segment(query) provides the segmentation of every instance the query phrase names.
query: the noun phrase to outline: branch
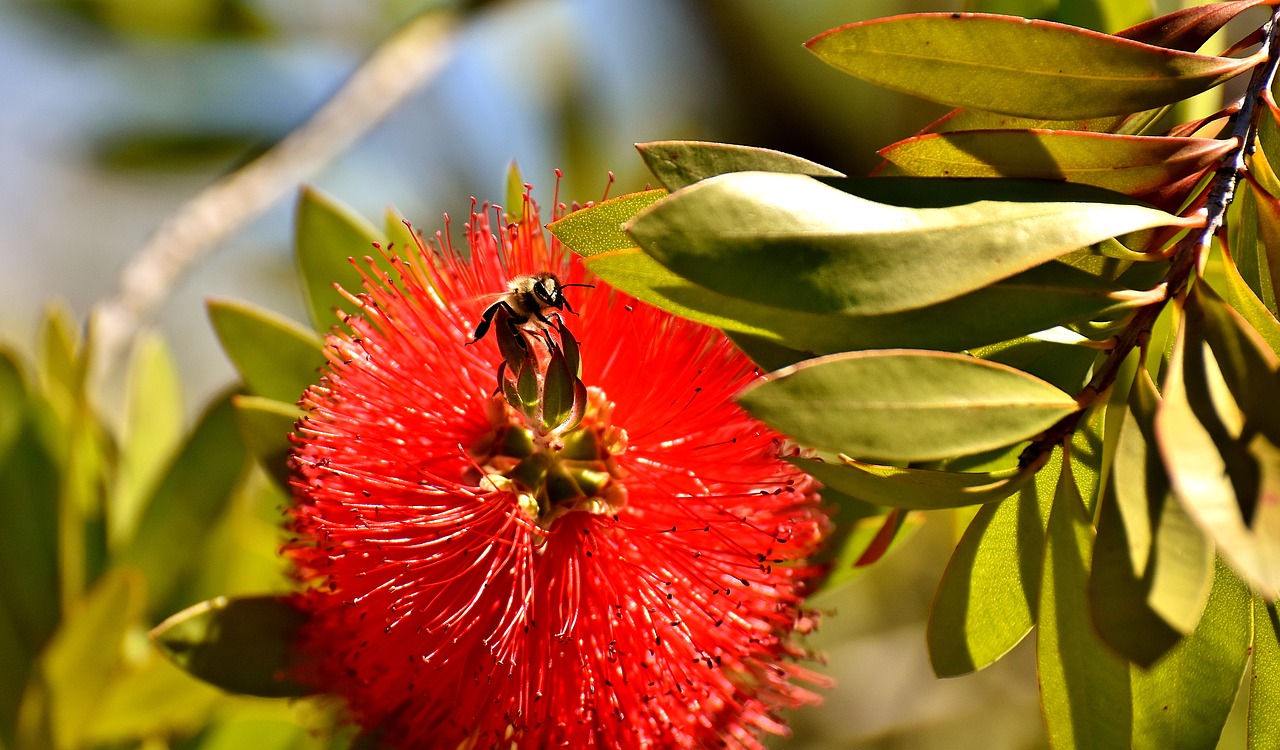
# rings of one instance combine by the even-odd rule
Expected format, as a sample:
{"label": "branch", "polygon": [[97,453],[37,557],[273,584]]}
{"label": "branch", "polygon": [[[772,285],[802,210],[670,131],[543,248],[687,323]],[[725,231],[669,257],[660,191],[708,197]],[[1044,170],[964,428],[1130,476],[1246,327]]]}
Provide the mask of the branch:
{"label": "branch", "polygon": [[105,374],[118,364],[137,331],[149,321],[182,278],[232,232],[263,213],[281,197],[353,145],[443,67],[448,57],[454,18],[446,13],[427,13],[409,22],[381,44],[326,103],[312,117],[254,160],[210,185],[159,227],[121,272],[114,295],[98,304],[91,315],[96,347],[93,360]]}
{"label": "branch", "polygon": [[[1102,393],[1112,386],[1127,355],[1148,337],[1152,327],[1169,300],[1184,295],[1193,271],[1201,271],[1213,237],[1222,225],[1240,177],[1246,168],[1245,160],[1255,149],[1263,95],[1271,86],[1280,65],[1280,6],[1261,29],[1262,43],[1267,52],[1266,60],[1254,70],[1238,111],[1233,117],[1231,133],[1237,144],[1224,158],[1212,181],[1204,207],[1205,221],[1202,226],[1186,235],[1174,248],[1170,268],[1160,285],[1165,289],[1161,300],[1140,308],[1116,339],[1109,355],[1077,397],[1077,401],[1086,408]],[[1085,412],[1084,407],[1057,423],[1026,448],[1019,457],[1019,465],[1027,466],[1057,445],[1069,440]]]}

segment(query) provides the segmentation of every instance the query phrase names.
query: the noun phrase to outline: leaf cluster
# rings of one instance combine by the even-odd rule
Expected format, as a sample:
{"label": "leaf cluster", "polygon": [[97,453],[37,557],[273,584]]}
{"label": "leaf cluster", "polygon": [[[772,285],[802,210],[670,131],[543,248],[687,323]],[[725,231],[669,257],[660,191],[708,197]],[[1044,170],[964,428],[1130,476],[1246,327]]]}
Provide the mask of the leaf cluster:
{"label": "leaf cluster", "polygon": [[[859,520],[835,558],[843,566],[876,560],[921,512],[976,508],[939,584],[927,632],[930,658],[939,676],[961,675],[990,666],[1034,630],[1045,728],[1053,747],[1213,747],[1252,657],[1249,734],[1254,746],[1276,746],[1276,598],[1280,593],[1280,410],[1280,332],[1276,302],[1280,249],[1275,164],[1280,117],[1270,93],[1278,44],[1270,21],[1219,55],[1196,52],[1229,21],[1263,2],[1242,0],[1190,8],[1110,35],[1057,23],[972,13],[913,14],[852,24],[819,34],[806,45],[819,59],[852,76],[956,108],[923,131],[881,150],[884,161],[871,178],[848,178],[825,166],[765,149],[699,142],[654,142],[637,147],[662,189],[620,197],[565,216],[550,229],[607,282],[651,304],[722,329],[768,373],[739,396],[743,407],[808,449],[797,462]],[[1243,97],[1208,117],[1170,125],[1167,111],[1238,76],[1250,79]]]}

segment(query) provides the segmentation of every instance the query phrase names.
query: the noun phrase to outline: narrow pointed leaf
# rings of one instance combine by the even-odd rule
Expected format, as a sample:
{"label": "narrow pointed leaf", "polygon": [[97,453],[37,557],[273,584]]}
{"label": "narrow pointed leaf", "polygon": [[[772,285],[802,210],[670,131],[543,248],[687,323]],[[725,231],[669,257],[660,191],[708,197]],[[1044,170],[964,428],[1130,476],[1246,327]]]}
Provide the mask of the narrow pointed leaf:
{"label": "narrow pointed leaf", "polygon": [[17,354],[0,344],[0,403],[6,405],[0,411],[0,462],[4,459],[22,429],[25,415],[25,404],[27,400],[26,381],[20,359]]}
{"label": "narrow pointed leaf", "polygon": [[1239,0],[1234,2],[1223,2],[1211,3],[1185,8],[1152,19],[1118,32],[1117,36],[1152,45],[1190,52],[1198,49],[1230,21],[1245,10],[1263,4],[1270,4],[1270,0]]}
{"label": "narrow pointed leaf", "polygon": [[1034,476],[1034,471],[1018,468],[992,472],[951,472],[875,465],[847,458],[841,463],[826,463],[815,459],[791,458],[789,461],[827,486],[868,502],[897,508],[925,510],[981,504],[1001,500],[1014,494]]}
{"label": "narrow pointed leaf", "polygon": [[1102,639],[1137,665],[1148,668],[1197,626],[1209,596],[1213,578],[1213,546],[1172,495],[1154,440],[1153,420],[1158,398],[1153,385],[1144,370],[1133,387],[1132,412],[1124,414],[1112,472],[1099,517],[1090,589],[1093,618]]}
{"label": "narrow pointed leaf", "polygon": [[589,257],[586,267],[617,288],[672,313],[738,334],[743,334],[812,355],[866,349],[899,347],[956,351],[1005,340],[1055,326],[1119,313],[1138,301],[1128,291],[1108,285],[1062,264],[1047,264],[957,298],[915,310],[868,316],[809,313],[763,305],[719,294],[681,278],[635,248]]}
{"label": "narrow pointed leaf", "polygon": [[1139,666],[1150,667],[1182,638],[1181,634],[1151,610],[1146,600],[1149,583],[1140,573],[1135,573],[1129,559],[1129,538],[1114,497],[1109,495],[1103,498],[1098,519],[1096,543],[1093,551],[1092,574],[1089,579],[1089,600],[1094,624],[1102,640],[1119,654]]}
{"label": "narrow pointed leaf", "polygon": [[1253,596],[1254,632],[1252,651],[1252,678],[1249,686],[1248,739],[1250,748],[1280,747],[1280,724],[1275,719],[1280,713],[1280,620],[1275,603],[1268,603],[1259,596]]}
{"label": "narrow pointed leaf", "polygon": [[129,370],[125,417],[115,490],[107,509],[111,546],[118,547],[131,536],[144,500],[149,495],[182,436],[184,425],[183,401],[179,376],[172,354],[162,338],[155,334],[139,338],[132,355]]}
{"label": "narrow pointed leaf", "polygon": [[1130,678],[1128,665],[1104,646],[1094,632],[1088,613],[1087,588],[1093,541],[1092,526],[1070,471],[1064,469],[1048,523],[1038,617],[1037,657],[1042,707],[1050,745],[1063,748],[1120,749],[1130,747]]}
{"label": "narrow pointed leaf", "polygon": [[942,576],[934,598],[928,622],[927,642],[931,664],[938,677],[953,677],[988,667],[1019,643],[1033,628],[1039,594],[1044,533],[1061,464],[1061,453],[1056,451],[1048,464],[1015,497],[982,506],[965,531]]}
{"label": "narrow pointed leaf", "polygon": [[240,436],[249,452],[282,487],[287,487],[290,474],[288,460],[292,447],[289,437],[296,423],[305,413],[294,404],[253,396],[233,396],[232,401],[235,411],[235,420]]}
{"label": "narrow pointed leaf", "polygon": [[524,214],[525,200],[525,184],[519,168],[517,162],[513,160],[508,167],[506,183],[506,201],[505,210],[509,222],[518,222],[522,220]]}
{"label": "narrow pointed leaf", "polygon": [[246,456],[239,440],[230,398],[225,396],[216,401],[205,413],[171,464],[140,517],[136,533],[129,546],[122,551],[119,562],[142,570],[146,576],[149,605],[157,609],[166,606],[165,600],[182,578],[202,561],[202,540],[208,528],[225,508],[238,481]]}
{"label": "narrow pointed leaf", "polygon": [[[1180,328],[1165,377],[1162,402],[1156,417],[1156,434],[1164,464],[1175,492],[1187,510],[1211,536],[1232,567],[1263,595],[1272,598],[1280,594],[1280,508],[1269,499],[1280,495],[1280,448],[1262,431],[1253,431],[1246,440],[1241,431],[1247,420],[1240,410],[1242,403],[1263,403],[1268,412],[1275,407],[1275,381],[1250,384],[1258,390],[1251,395],[1229,390],[1215,350],[1199,335],[1204,323],[1190,320],[1199,313],[1197,306],[1189,304],[1185,323]],[[1265,403],[1264,390],[1272,394],[1271,403]]]}
{"label": "narrow pointed leaf", "polygon": [[1251,597],[1247,586],[1220,561],[1216,565],[1212,590],[1200,624],[1193,633],[1177,645],[1166,657],[1149,670],[1131,668],[1133,708],[1133,749],[1138,750],[1192,750],[1215,746],[1231,709],[1248,661],[1252,622]]}
{"label": "narrow pointed leaf", "polygon": [[195,605],[168,618],[151,632],[151,638],[169,658],[192,675],[233,693],[266,697],[306,696],[311,690],[288,678],[288,671],[299,662],[294,646],[295,632],[305,621],[305,616],[278,597],[262,596],[231,599],[221,597]]}
{"label": "narrow pointed leaf", "polygon": [[1280,355],[1280,323],[1257,295],[1242,278],[1233,259],[1227,258],[1223,265],[1226,290],[1226,300],[1248,323],[1266,343],[1273,353]]}
{"label": "narrow pointed leaf", "polygon": [[1259,296],[1269,308],[1277,309],[1277,286],[1280,282],[1280,200],[1263,190],[1251,189],[1256,205],[1256,214],[1258,243],[1254,250],[1257,256],[1255,261],[1259,278]]}
{"label": "narrow pointed leaf", "polygon": [[210,318],[224,350],[254,395],[290,403],[296,402],[307,387],[318,380],[318,369],[324,362],[323,339],[313,331],[275,313],[243,301],[231,300],[212,300],[207,303]]}
{"label": "narrow pointed leaf", "polygon": [[1230,140],[1119,135],[1058,130],[977,130],[918,136],[900,141],[879,152],[907,175],[951,177],[1004,177],[1054,179],[1096,186],[1135,196],[1144,194],[1211,166],[1234,145]]}
{"label": "narrow pointed leaf", "polygon": [[311,321],[318,331],[326,331],[336,323],[334,308],[356,312],[351,304],[334,288],[334,283],[353,293],[362,289],[361,275],[347,259],[364,257],[375,253],[374,244],[386,245],[387,239],[368,221],[334,199],[313,187],[305,187],[300,194],[295,221],[295,256]]}
{"label": "narrow pointed leaf", "polygon": [[638,213],[666,196],[668,191],[659,189],[629,194],[595,204],[571,213],[548,225],[548,229],[559,241],[579,255],[588,258],[601,253],[634,247],[636,243],[622,230],[623,224],[635,217]]}
{"label": "narrow pointed leaf", "polygon": [[406,218],[395,209],[388,206],[385,212],[384,221],[384,230],[389,242],[389,246],[395,251],[402,254],[408,249],[417,248],[417,239],[414,231],[407,222]]}
{"label": "narrow pointed leaf", "polygon": [[1074,399],[1051,385],[1017,370],[961,355],[905,350],[888,350],[825,356],[778,371],[747,388],[738,399],[751,414],[804,444],[868,460],[896,461],[931,460],[1001,447],[1032,436],[1078,408]]}
{"label": "narrow pointed leaf", "polygon": [[880,314],[925,307],[979,289],[1077,249],[1128,231],[1183,222],[1169,214],[1134,203],[1106,191],[1092,192],[1096,197],[1114,197],[1118,202],[1039,202],[985,201],[943,208],[914,209],[868,201],[804,176],[752,172],[723,175],[697,183],[640,213],[628,229],[648,254],[688,281],[729,296],[798,311]]}
{"label": "narrow pointed leaf", "polygon": [[136,571],[116,568],[97,582],[89,591],[74,616],[65,619],[38,662],[41,682],[47,689],[45,710],[50,718],[57,747],[77,747],[104,698],[124,654],[127,629],[139,620],[142,608],[143,590]]}
{"label": "narrow pointed leaf", "polygon": [[649,169],[664,187],[673,191],[710,177],[731,172],[754,171],[802,174],[833,177],[842,176],[839,172],[805,159],[782,152],[763,148],[697,141],[658,141],[636,144],[642,158]]}
{"label": "narrow pointed leaf", "polygon": [[805,45],[828,64],[871,83],[953,106],[966,106],[1028,117],[1066,119],[1125,114],[1170,104],[1198,94],[1250,68],[1258,59],[1219,58],[1166,49],[1061,24],[1006,16],[954,13],[920,13],[856,23],[833,29],[810,40]]}

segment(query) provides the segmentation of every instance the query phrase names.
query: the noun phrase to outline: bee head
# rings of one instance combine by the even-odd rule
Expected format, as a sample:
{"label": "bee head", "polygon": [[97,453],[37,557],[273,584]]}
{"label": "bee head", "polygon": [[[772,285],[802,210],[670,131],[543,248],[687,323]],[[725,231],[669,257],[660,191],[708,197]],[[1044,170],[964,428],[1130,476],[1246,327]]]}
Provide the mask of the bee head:
{"label": "bee head", "polygon": [[541,304],[548,307],[562,308],[566,303],[559,280],[552,274],[545,272],[538,276],[533,287],[533,293]]}

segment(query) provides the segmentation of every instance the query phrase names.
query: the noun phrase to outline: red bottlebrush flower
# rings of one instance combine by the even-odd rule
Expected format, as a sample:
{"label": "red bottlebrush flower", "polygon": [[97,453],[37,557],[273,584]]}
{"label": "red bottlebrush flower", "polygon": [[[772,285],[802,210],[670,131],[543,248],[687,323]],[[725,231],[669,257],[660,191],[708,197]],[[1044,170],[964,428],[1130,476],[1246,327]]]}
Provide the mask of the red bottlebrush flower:
{"label": "red bottlebrush flower", "polygon": [[[811,479],[783,460],[782,438],[737,408],[731,397],[756,374],[751,363],[717,331],[669,315],[595,281],[594,287],[564,289],[577,315],[562,316],[581,346],[581,381],[588,387],[585,413],[573,429],[549,436],[494,392],[503,355],[493,334],[469,344],[483,312],[517,275],[551,271],[565,284],[584,284],[584,267],[543,235],[535,206],[527,199],[523,218],[493,235],[488,211],[473,212],[467,230],[469,260],[457,253],[446,236],[367,265],[364,293],[351,297],[363,311],[328,339],[328,365],[320,383],[307,391],[293,454],[295,496],[286,551],[306,589],[294,599],[310,618],[299,639],[307,661],[298,678],[346,700],[354,720],[394,748],[760,747],[757,734],[787,732],[776,711],[818,700],[793,680],[823,681],[795,662],[806,655],[793,638],[814,624],[802,601],[822,571],[805,560],[817,550],[828,527]],[[523,338],[533,346],[551,334],[535,330]]]}

